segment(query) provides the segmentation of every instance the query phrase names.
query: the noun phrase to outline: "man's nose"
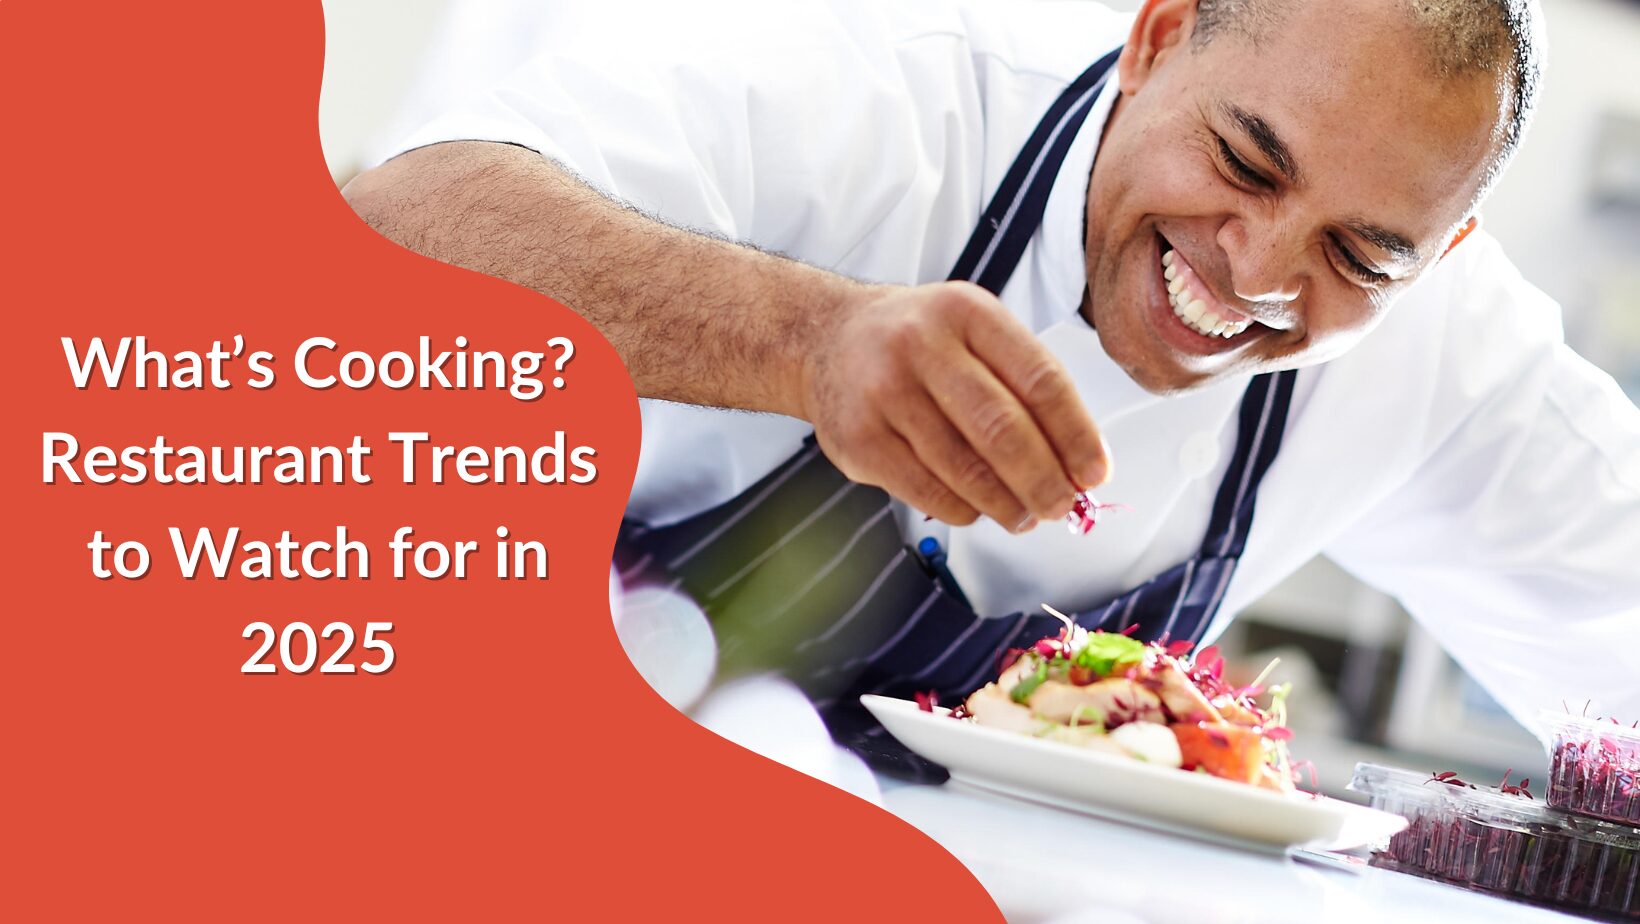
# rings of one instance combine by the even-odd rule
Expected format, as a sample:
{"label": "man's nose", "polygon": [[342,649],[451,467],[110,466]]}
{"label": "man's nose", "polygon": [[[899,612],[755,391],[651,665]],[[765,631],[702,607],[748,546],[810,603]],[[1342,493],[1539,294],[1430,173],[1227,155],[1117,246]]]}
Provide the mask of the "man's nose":
{"label": "man's nose", "polygon": [[1222,225],[1217,239],[1228,260],[1234,295],[1247,302],[1291,302],[1298,298],[1301,288],[1298,258],[1301,248],[1289,241],[1279,228],[1270,228],[1255,232],[1246,221],[1232,219]]}

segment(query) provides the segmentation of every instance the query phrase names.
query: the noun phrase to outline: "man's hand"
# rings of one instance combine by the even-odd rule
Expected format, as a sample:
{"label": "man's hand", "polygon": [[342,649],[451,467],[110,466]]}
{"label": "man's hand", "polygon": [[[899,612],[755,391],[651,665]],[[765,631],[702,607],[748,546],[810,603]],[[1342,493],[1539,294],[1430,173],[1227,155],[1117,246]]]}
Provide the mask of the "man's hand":
{"label": "man's hand", "polygon": [[802,415],[814,425],[820,446],[849,479],[878,486],[945,522],[964,526],[984,514],[1011,531],[1024,532],[1041,521],[1063,517],[1071,508],[1074,492],[1101,484],[1108,478],[1110,463],[1104,444],[1062,364],[992,294],[970,283],[950,282],[914,287],[871,287],[814,328],[800,384]]}

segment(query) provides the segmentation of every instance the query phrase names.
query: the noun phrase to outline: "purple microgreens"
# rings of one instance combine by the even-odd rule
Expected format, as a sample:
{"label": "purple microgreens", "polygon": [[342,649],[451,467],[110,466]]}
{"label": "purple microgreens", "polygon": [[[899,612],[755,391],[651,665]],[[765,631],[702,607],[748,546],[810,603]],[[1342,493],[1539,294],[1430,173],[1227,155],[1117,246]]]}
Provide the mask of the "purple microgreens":
{"label": "purple microgreens", "polygon": [[1407,814],[1409,825],[1373,855],[1372,864],[1443,880],[1468,888],[1545,903],[1604,920],[1634,920],[1640,909],[1640,891],[1614,884],[1614,870],[1633,869],[1638,858],[1631,840],[1609,842],[1583,837],[1575,828],[1557,823],[1534,824],[1528,827],[1489,824],[1478,819],[1443,811],[1414,811]]}
{"label": "purple microgreens", "polygon": [[[1635,726],[1626,727],[1614,716],[1589,717],[1590,700],[1576,717],[1588,724],[1581,726],[1562,726],[1555,735],[1545,801],[1552,807],[1627,825],[1640,825],[1640,741],[1629,733]],[[1613,735],[1595,731],[1593,726],[1603,729],[1608,723],[1617,730]]]}
{"label": "purple microgreens", "polygon": [[1197,669],[1217,679],[1221,677],[1224,665],[1218,646],[1208,646],[1200,651],[1196,656],[1195,663]]}
{"label": "purple microgreens", "polygon": [[1460,779],[1458,775],[1455,771],[1444,771],[1432,773],[1430,778],[1424,781],[1425,785],[1434,782],[1442,783],[1453,786],[1466,788],[1475,789],[1476,787]]}
{"label": "purple microgreens", "polygon": [[1312,790],[1319,790],[1318,776],[1313,761],[1306,759],[1291,764],[1290,771],[1295,785],[1300,781],[1299,771],[1304,770],[1308,773]]}
{"label": "purple microgreens", "polygon": [[919,691],[914,693],[914,698],[918,707],[921,711],[933,713],[938,705],[938,693],[932,689],[925,692]]}
{"label": "purple microgreens", "polygon": [[[1225,666],[1217,646],[1208,646],[1196,652],[1192,663],[1180,662],[1188,677],[1209,700],[1216,700],[1221,697],[1228,697],[1234,700],[1242,698],[1221,678]],[[1251,711],[1260,712],[1257,708],[1245,703]]]}
{"label": "purple microgreens", "polygon": [[1501,792],[1511,795],[1523,795],[1529,799],[1533,798],[1529,790],[1530,778],[1524,778],[1517,784],[1511,785],[1508,781],[1513,769],[1509,768],[1505,773],[1503,778],[1498,787]]}
{"label": "purple microgreens", "polygon": [[1169,656],[1177,658],[1189,653],[1194,647],[1195,643],[1189,640],[1180,639],[1164,643],[1164,652]]}
{"label": "purple microgreens", "polygon": [[1073,502],[1073,507],[1066,515],[1065,520],[1068,530],[1074,535],[1085,535],[1091,532],[1101,519],[1104,510],[1127,510],[1132,509],[1120,504],[1101,504],[1089,494],[1085,492],[1078,492]]}

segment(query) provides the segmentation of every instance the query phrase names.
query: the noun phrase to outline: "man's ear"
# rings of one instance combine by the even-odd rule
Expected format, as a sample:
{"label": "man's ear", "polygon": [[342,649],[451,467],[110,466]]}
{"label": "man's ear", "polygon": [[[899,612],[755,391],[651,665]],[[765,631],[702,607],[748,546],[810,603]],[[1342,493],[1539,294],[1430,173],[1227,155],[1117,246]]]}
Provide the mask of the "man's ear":
{"label": "man's ear", "polygon": [[1150,77],[1159,63],[1187,43],[1196,25],[1196,0],[1147,0],[1137,13],[1127,41],[1117,63],[1119,85],[1122,92],[1129,95],[1137,92]]}
{"label": "man's ear", "polygon": [[1479,214],[1470,216],[1460,227],[1439,259],[1443,259],[1448,255],[1473,231],[1479,227],[1480,219]]}

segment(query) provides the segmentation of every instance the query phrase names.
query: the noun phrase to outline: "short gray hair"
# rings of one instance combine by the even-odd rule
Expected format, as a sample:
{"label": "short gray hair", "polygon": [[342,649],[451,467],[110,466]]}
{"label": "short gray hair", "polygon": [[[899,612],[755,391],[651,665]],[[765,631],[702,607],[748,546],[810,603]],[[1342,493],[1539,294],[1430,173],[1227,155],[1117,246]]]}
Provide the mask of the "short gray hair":
{"label": "short gray hair", "polygon": [[[1506,88],[1505,108],[1495,172],[1517,149],[1536,106],[1544,63],[1541,14],[1536,0],[1401,0],[1401,6],[1423,33],[1436,73],[1444,78],[1487,74]],[[1202,46],[1229,29],[1255,42],[1278,24],[1293,0],[1198,0],[1193,43]]]}

